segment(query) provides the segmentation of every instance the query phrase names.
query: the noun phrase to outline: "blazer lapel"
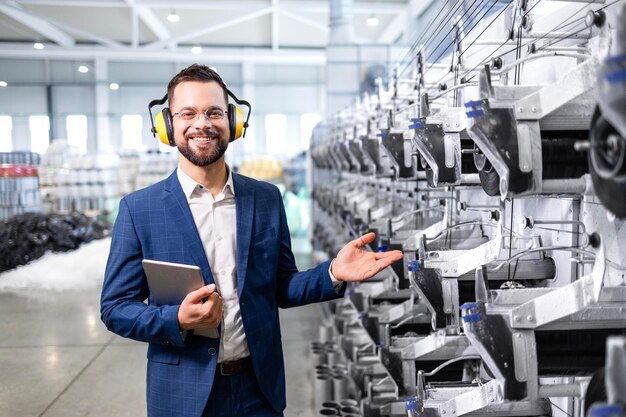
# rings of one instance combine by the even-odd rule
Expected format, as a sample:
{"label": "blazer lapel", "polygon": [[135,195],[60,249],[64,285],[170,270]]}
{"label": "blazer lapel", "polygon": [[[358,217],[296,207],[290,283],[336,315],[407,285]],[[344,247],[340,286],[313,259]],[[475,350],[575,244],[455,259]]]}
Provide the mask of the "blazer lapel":
{"label": "blazer lapel", "polygon": [[176,171],[167,179],[164,191],[164,203],[166,208],[171,214],[170,218],[179,223],[181,232],[186,246],[194,260],[196,265],[200,267],[206,284],[214,283],[214,279],[197,229],[187,201],[177,176]]}
{"label": "blazer lapel", "polygon": [[240,297],[245,283],[252,230],[254,219],[254,205],[255,201],[254,194],[254,189],[247,184],[247,180],[243,177],[233,172],[233,180],[235,191],[236,217],[236,241],[237,253],[236,257],[237,267],[237,274],[238,296]]}

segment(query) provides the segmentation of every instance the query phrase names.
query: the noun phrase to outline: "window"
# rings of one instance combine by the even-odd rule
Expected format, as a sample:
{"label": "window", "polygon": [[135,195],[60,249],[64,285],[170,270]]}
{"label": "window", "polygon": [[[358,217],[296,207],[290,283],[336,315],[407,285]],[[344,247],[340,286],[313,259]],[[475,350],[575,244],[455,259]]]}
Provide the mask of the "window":
{"label": "window", "polygon": [[121,119],[122,139],[122,148],[130,150],[138,150],[143,147],[142,140],[143,119],[141,115],[123,115]]}
{"label": "window", "polygon": [[270,155],[278,155],[285,154],[287,149],[287,117],[283,114],[269,114],[265,116],[266,146],[266,152]]}
{"label": "window", "polygon": [[318,114],[311,113],[301,115],[300,120],[300,148],[303,150],[308,150],[310,145],[310,141],[313,129],[321,120],[321,116]]}
{"label": "window", "polygon": [[50,124],[48,116],[44,115],[34,115],[29,117],[29,127],[31,138],[31,151],[36,153],[45,154],[46,151],[49,145],[49,134]]}
{"label": "window", "polygon": [[0,152],[12,152],[12,117],[4,115],[0,117]]}
{"label": "window", "polygon": [[85,154],[87,151],[87,117],[84,115],[68,115],[66,119],[66,125],[68,144],[79,149],[80,154]]}

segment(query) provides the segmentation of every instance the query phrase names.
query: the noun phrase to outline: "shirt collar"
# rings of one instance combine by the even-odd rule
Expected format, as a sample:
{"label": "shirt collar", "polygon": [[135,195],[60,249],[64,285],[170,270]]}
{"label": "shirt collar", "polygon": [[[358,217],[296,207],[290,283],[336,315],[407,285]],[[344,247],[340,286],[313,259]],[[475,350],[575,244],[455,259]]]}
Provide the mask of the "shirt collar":
{"label": "shirt collar", "polygon": [[[185,173],[179,165],[177,168],[177,176],[182,188],[184,193],[187,198],[191,198],[194,191],[198,188],[203,188],[205,187],[198,183]],[[228,176],[227,181],[222,190],[222,193],[226,194],[227,190],[230,190],[230,193],[234,196],[235,193],[233,180],[232,171],[228,165],[226,165]]]}

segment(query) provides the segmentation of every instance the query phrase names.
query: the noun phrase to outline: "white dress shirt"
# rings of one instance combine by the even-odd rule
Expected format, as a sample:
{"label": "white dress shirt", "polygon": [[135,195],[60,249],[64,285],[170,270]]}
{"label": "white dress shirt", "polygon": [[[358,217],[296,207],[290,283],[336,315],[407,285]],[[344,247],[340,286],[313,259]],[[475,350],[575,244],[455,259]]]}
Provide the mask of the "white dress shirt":
{"label": "white dress shirt", "polygon": [[204,249],[218,291],[222,298],[224,313],[222,321],[221,346],[219,353],[218,362],[231,361],[249,356],[249,352],[240,311],[237,289],[236,248],[236,214],[234,188],[231,170],[227,167],[228,173],[228,179],[222,191],[214,198],[209,190],[192,179],[178,166],[177,175],[188,203]]}
{"label": "white dress shirt", "polygon": [[[227,166],[228,178],[223,190],[214,198],[208,189],[195,181],[178,166],[177,171],[178,178],[188,203],[204,249],[217,288],[222,298],[224,313],[222,324],[221,345],[218,362],[237,360],[250,355],[245,335],[239,304],[237,289],[236,248],[236,213],[234,188],[231,169]],[[343,282],[336,280],[330,271],[332,262],[328,271],[333,286],[338,293],[342,289]]]}

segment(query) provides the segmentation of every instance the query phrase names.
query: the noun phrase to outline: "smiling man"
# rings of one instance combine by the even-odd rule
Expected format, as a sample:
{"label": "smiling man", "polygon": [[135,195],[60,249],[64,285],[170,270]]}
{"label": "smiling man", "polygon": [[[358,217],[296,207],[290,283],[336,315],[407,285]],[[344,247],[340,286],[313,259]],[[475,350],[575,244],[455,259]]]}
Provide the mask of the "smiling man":
{"label": "smiling man", "polygon": [[[289,232],[280,192],[275,186],[233,173],[224,160],[224,154],[233,136],[229,123],[227,87],[218,74],[208,67],[195,64],[178,73],[168,84],[169,112],[175,145],[179,151],[179,166],[168,179],[122,198],[114,230],[101,298],[101,316],[108,329],[122,336],[148,343],[147,400],[148,416],[255,416],[281,416],[285,406],[285,379],[278,309],[334,299],[343,296],[346,282],[368,279],[403,256],[400,252],[374,253],[360,249],[376,237],[370,233],[347,244],[334,259],[302,273],[297,270],[291,249]],[[188,295],[179,306],[154,306],[141,264],[142,258],[196,265],[201,268],[206,285]],[[218,329],[219,338],[199,336],[205,329]]]}

